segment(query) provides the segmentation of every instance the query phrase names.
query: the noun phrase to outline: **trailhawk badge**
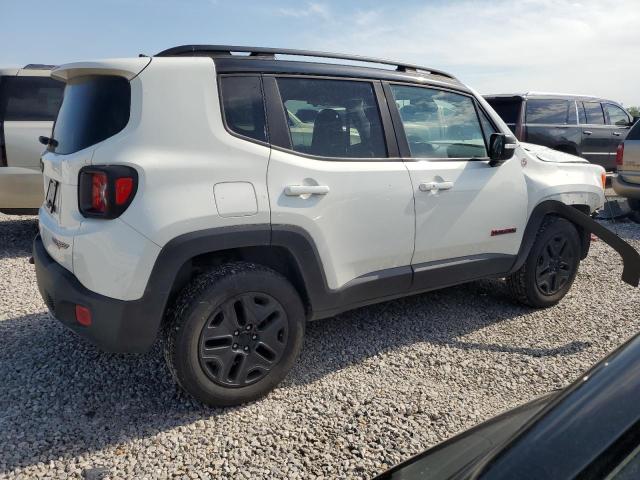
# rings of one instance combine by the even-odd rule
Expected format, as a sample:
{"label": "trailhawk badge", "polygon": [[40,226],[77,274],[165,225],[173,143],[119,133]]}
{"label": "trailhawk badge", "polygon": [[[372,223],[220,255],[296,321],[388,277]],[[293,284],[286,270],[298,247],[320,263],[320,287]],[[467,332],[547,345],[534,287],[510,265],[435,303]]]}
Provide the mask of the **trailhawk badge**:
{"label": "trailhawk badge", "polygon": [[56,246],[59,249],[65,249],[65,250],[71,246],[67,243],[61,241],[55,237],[52,236],[52,241]]}

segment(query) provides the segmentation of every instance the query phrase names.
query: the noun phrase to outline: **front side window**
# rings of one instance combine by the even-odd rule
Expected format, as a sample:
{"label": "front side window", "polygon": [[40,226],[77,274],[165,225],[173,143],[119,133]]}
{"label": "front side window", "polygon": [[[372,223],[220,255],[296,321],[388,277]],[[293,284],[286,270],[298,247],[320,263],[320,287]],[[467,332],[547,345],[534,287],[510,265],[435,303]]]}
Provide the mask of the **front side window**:
{"label": "front side window", "polygon": [[622,126],[629,126],[629,118],[626,113],[623,109],[615,105],[611,104],[606,104],[607,112],[609,116],[609,120],[611,125]]}
{"label": "front side window", "polygon": [[371,83],[358,81],[299,78],[278,78],[277,82],[285,111],[293,150],[317,156],[341,158],[386,158],[387,154],[380,114]]}
{"label": "front side window", "polygon": [[114,135],[124,129],[129,122],[130,112],[131,93],[129,81],[123,77],[107,75],[90,75],[73,78],[66,84],[63,101],[54,126],[53,137],[57,143],[53,150],[60,154],[70,154],[98,143]]}
{"label": "front side window", "polygon": [[6,76],[2,78],[0,100],[0,117],[7,121],[54,121],[61,105],[64,87],[64,83],[49,77]]}
{"label": "front side window", "polygon": [[391,85],[391,90],[398,108],[412,158],[487,158],[487,153],[485,140],[473,99],[465,95],[429,88],[398,85]]}
{"label": "front side window", "polygon": [[[566,100],[548,99],[527,99],[526,118],[526,124],[559,124],[563,125],[568,123],[570,102]],[[575,112],[574,114],[574,124],[575,122]]]}
{"label": "front side window", "polygon": [[239,135],[263,142],[267,142],[266,125],[261,80],[259,76],[227,76],[220,79],[221,94],[225,121],[228,128]]}
{"label": "front side window", "polygon": [[583,102],[584,107],[588,124],[592,124],[597,125],[599,124],[604,125],[605,123],[604,113],[601,104],[598,102]]}

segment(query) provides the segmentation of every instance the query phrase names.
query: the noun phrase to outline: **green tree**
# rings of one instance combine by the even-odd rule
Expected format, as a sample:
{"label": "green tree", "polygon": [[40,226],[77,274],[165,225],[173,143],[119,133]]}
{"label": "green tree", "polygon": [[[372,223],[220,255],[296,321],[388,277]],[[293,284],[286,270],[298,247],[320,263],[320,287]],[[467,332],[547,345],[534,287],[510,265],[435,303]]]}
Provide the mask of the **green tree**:
{"label": "green tree", "polygon": [[640,117],[640,107],[636,106],[632,106],[627,109],[630,114],[635,117]]}

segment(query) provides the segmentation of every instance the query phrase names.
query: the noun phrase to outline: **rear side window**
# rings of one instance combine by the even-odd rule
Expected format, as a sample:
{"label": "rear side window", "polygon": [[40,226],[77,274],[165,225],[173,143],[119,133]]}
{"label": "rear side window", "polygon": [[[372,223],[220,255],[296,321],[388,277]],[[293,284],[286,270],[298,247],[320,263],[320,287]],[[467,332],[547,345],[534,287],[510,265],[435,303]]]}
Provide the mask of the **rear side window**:
{"label": "rear side window", "polygon": [[605,123],[604,113],[601,104],[598,102],[583,102],[585,112],[588,125],[589,124],[600,124],[604,125]]}
{"label": "rear side window", "polygon": [[265,113],[260,76],[226,76],[220,78],[220,83],[223,109],[226,125],[233,132],[245,137],[262,142],[267,142]]}
{"label": "rear side window", "polygon": [[625,111],[621,108],[615,105],[611,104],[605,104],[609,118],[609,120],[611,125],[622,126],[629,126],[629,118]]}
{"label": "rear side window", "polygon": [[486,98],[487,101],[505,123],[513,125],[517,123],[520,111],[520,107],[522,102],[520,99],[510,99],[490,98]]}
{"label": "rear side window", "polygon": [[49,77],[4,76],[1,83],[0,100],[0,118],[7,121],[54,121],[62,101],[64,83]]}
{"label": "rear side window", "polygon": [[296,151],[324,157],[349,158],[386,158],[387,154],[380,114],[374,95],[373,86],[368,82],[357,81],[293,78],[279,78],[277,81],[286,114],[292,147]]}
{"label": "rear side window", "polygon": [[567,124],[569,116],[569,101],[565,100],[549,99],[528,99],[526,105],[526,124]]}
{"label": "rear side window", "polygon": [[[412,158],[487,158],[487,152],[483,133],[473,99],[465,95],[429,88],[398,85],[391,85],[391,89],[400,114]],[[493,127],[487,122],[488,134],[492,133]]]}
{"label": "rear side window", "polygon": [[116,76],[94,75],[74,78],[69,81],[65,89],[63,102],[54,127],[53,137],[57,142],[54,152],[61,154],[70,154],[100,142],[120,132],[128,124],[130,112],[130,85],[127,79]]}

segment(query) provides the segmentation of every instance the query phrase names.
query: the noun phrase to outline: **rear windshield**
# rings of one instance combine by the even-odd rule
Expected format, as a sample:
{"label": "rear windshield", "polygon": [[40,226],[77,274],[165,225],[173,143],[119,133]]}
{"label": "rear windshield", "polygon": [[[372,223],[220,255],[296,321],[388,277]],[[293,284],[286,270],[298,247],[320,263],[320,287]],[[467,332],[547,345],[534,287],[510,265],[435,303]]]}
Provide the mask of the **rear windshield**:
{"label": "rear windshield", "polygon": [[487,101],[506,124],[516,124],[519,116],[522,100],[519,99],[486,98]]}
{"label": "rear windshield", "polygon": [[629,140],[640,140],[640,121],[636,121],[636,122],[631,129],[628,134],[626,139]]}
{"label": "rear windshield", "polygon": [[53,136],[58,145],[54,148],[55,153],[64,154],[73,153],[102,141],[121,131],[128,124],[130,112],[130,86],[128,80],[122,77],[115,76],[95,75],[74,78],[67,83],[62,104],[54,127]]}
{"label": "rear windshield", "polygon": [[54,121],[62,100],[64,84],[49,77],[11,76],[2,76],[0,80],[0,120],[9,121]]}

